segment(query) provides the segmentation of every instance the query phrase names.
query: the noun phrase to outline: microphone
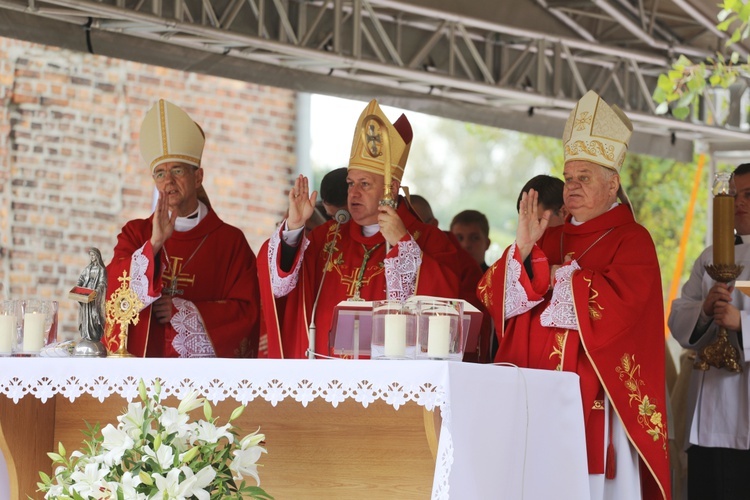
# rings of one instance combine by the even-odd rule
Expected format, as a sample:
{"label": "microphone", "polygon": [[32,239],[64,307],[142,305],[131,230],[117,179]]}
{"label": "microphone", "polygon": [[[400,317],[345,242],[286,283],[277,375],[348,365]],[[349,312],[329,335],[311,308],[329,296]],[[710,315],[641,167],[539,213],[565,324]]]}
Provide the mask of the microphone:
{"label": "microphone", "polygon": [[[307,354],[309,359],[315,359],[316,328],[315,321],[315,314],[322,289],[334,248],[334,244],[330,244],[326,264],[321,279],[312,310],[311,319],[308,334],[309,345]],[[338,235],[341,224],[347,223],[351,217],[350,213],[345,209],[339,209],[334,215],[333,219],[337,222],[333,238],[331,241],[335,242]]]}
{"label": "microphone", "polygon": [[351,216],[349,212],[345,209],[338,209],[340,210],[336,211],[333,218],[335,219],[338,224],[344,224],[348,222],[351,218]]}

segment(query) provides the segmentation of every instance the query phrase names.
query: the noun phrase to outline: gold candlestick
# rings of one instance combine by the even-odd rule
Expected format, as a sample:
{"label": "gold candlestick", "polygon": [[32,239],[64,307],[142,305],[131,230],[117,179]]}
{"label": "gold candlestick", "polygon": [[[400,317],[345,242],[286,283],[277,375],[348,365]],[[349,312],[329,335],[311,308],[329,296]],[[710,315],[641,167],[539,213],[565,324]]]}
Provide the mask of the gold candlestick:
{"label": "gold candlestick", "polygon": [[[718,282],[727,283],[734,281],[743,270],[743,266],[736,265],[734,259],[734,197],[736,193],[730,173],[718,173],[714,182],[713,191],[714,196],[713,207],[713,264],[705,266],[709,276]],[[710,344],[701,349],[696,359],[694,367],[701,370],[707,370],[712,366],[718,368],[724,368],[733,372],[743,372],[738,351],[728,340],[728,330],[724,327],[720,327],[716,339]]]}

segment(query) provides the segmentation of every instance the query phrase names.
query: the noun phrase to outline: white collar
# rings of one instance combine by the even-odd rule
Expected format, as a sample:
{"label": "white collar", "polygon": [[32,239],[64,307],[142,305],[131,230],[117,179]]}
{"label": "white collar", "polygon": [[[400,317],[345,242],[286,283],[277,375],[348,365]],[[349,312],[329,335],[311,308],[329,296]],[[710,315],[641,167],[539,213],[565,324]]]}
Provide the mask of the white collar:
{"label": "white collar", "polygon": [[379,224],[375,223],[375,224],[368,225],[366,226],[362,226],[362,232],[365,237],[370,237],[376,234],[380,229]]}
{"label": "white collar", "polygon": [[[575,216],[571,216],[571,223],[575,226],[579,226],[585,223],[586,222],[581,222],[576,219]],[[607,211],[607,212],[613,209],[619,205],[619,204],[620,203],[616,202],[612,204],[612,205]]]}
{"label": "white collar", "polygon": [[185,217],[177,217],[175,224],[175,231],[182,232],[189,231],[195,227],[204,219],[208,212],[207,206],[198,199],[198,208],[192,213]]}

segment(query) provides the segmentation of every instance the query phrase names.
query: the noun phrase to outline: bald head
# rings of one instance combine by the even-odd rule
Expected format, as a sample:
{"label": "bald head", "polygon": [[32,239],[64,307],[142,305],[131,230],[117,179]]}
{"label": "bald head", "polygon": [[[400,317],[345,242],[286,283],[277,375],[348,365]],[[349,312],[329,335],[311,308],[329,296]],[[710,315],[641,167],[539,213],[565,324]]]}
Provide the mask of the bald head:
{"label": "bald head", "polygon": [[429,202],[423,197],[419,195],[410,195],[410,202],[412,207],[423,222],[437,227],[439,222],[434,216]]}

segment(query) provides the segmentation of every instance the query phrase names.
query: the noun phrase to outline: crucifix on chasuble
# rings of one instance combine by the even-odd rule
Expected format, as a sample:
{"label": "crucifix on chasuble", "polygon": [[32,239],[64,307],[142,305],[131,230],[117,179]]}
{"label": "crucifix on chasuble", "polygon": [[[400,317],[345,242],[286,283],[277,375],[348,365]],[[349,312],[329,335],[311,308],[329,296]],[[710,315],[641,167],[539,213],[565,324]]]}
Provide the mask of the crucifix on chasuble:
{"label": "crucifix on chasuble", "polygon": [[[182,295],[184,294],[184,287],[187,285],[194,286],[195,276],[181,271],[186,267],[182,264],[183,258],[175,256],[170,258],[168,268],[164,273],[162,277],[164,281],[169,282],[169,286],[164,288],[163,292],[171,296]],[[182,284],[183,288],[177,288]]]}

